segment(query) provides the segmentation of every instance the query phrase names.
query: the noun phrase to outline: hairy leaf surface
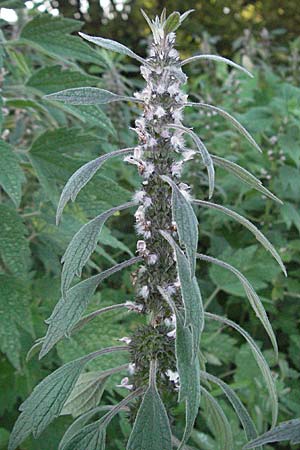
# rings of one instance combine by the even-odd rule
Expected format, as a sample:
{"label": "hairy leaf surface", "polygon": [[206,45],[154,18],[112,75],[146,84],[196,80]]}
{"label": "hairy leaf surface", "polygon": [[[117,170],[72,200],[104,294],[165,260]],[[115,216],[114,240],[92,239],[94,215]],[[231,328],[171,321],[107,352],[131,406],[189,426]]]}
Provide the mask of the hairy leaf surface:
{"label": "hairy leaf surface", "polygon": [[170,185],[172,189],[172,212],[173,220],[176,222],[180,243],[185,249],[189,262],[191,270],[191,277],[193,277],[195,273],[196,253],[198,241],[198,221],[196,216],[190,203],[182,193],[175,183],[167,176],[162,176],[162,179]]}
{"label": "hairy leaf surface", "polygon": [[134,98],[119,95],[103,89],[92,87],[82,87],[78,88],[72,88],[63,90],[58,92],[45,95],[44,98],[51,100],[60,101],[74,105],[90,105],[105,104],[117,101],[127,100],[132,101],[136,101],[136,99]]}
{"label": "hairy leaf surface", "polygon": [[290,440],[290,444],[300,444],[300,419],[294,419],[289,421],[283,422],[271,430],[265,433],[252,441],[245,446],[244,449],[251,449],[259,445],[263,445],[275,442],[280,442]]}
{"label": "hairy leaf surface", "polygon": [[0,140],[0,156],[1,160],[0,171],[0,185],[14,203],[17,208],[20,204],[22,192],[22,184],[25,180],[23,172],[19,164],[18,159],[14,153],[12,147],[8,144],[2,140]]}
{"label": "hairy leaf surface", "polygon": [[239,70],[243,72],[252,78],[253,78],[253,75],[245,68],[226,58],[216,55],[204,54],[200,54],[202,55],[196,55],[186,59],[186,60],[182,61],[181,66],[188,64],[188,63],[200,60],[210,60],[218,62],[222,62]]}

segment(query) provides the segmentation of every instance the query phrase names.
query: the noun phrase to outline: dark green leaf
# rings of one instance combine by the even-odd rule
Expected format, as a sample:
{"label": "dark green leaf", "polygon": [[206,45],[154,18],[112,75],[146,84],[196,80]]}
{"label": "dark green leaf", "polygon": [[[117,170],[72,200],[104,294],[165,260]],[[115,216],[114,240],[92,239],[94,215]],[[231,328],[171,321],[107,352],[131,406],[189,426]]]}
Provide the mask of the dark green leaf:
{"label": "dark green leaf", "polygon": [[132,431],[127,444],[127,450],[172,450],[171,437],[171,431],[168,416],[157,389],[156,382],[156,368],[154,363],[152,362],[150,369],[150,376],[149,387],[145,393],[138,411]]}
{"label": "dark green leaf", "polygon": [[1,237],[0,242],[0,255],[5,265],[10,271],[13,274],[22,277],[29,271],[30,266],[30,262],[29,258],[30,254],[28,242],[25,237],[26,229],[20,217],[14,209],[4,204],[0,205],[0,233]]}
{"label": "dark green leaf", "polygon": [[289,421],[280,423],[278,426],[260,436],[249,443],[243,448],[245,449],[251,449],[259,445],[263,445],[276,442],[280,442],[290,440],[290,444],[300,444],[300,419],[295,419]]}
{"label": "dark green leaf", "polygon": [[163,26],[165,34],[167,34],[175,31],[180,25],[180,16],[179,12],[175,11],[173,13],[169,15],[166,21]]}
{"label": "dark green leaf", "polygon": [[18,208],[21,200],[21,190],[22,184],[25,180],[23,172],[19,164],[18,159],[14,153],[12,147],[2,140],[0,140],[0,156],[1,160],[0,171],[0,185],[7,194]]}

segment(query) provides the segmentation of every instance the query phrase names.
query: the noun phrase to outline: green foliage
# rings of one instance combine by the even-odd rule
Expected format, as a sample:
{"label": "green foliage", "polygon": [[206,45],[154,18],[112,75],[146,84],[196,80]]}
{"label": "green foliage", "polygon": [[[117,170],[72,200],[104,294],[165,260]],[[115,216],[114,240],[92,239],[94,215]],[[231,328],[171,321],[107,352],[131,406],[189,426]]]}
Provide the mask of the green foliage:
{"label": "green foliage", "polygon": [[[54,208],[64,184],[74,171],[89,159],[98,160],[123,145],[135,147],[134,135],[126,129],[132,116],[126,103],[110,103],[103,109],[96,105],[69,105],[42,99],[43,95],[71,88],[96,86],[128,98],[136,87],[136,68],[120,55],[113,59],[110,54],[87,45],[74,34],[82,27],[79,22],[42,14],[24,27],[19,41],[9,42],[2,57],[6,72],[3,85],[4,106],[11,111],[3,116],[3,134],[0,147],[2,165],[0,170],[1,200],[1,303],[2,319],[0,325],[1,346],[0,407],[1,420],[0,447],[7,448],[8,432],[12,427],[20,400],[26,398],[35,384],[61,364],[102,347],[111,345],[117,336],[130,334],[140,319],[128,320],[127,314],[118,314],[112,319],[98,317],[84,329],[59,343],[57,349],[38,364],[34,355],[29,363],[25,363],[26,354],[36,338],[45,335],[44,321],[59,297],[59,261],[72,237],[84,223],[104,211],[128,201],[138,179],[131,170],[112,158],[100,174],[95,174],[92,186],[86,186],[78,196],[76,205],[66,208],[62,224],[56,230]],[[277,267],[248,234],[232,221],[205,208],[197,210],[201,252],[213,255],[237,267],[247,278],[258,293],[271,321],[279,342],[279,366],[274,360],[270,345],[249,306],[242,298],[246,295],[237,277],[220,267],[200,264],[197,269],[203,298],[208,299],[208,310],[227,316],[241,324],[258,342],[263,356],[277,375],[276,388],[279,398],[279,417],[281,422],[300,415],[299,378],[299,229],[298,213],[300,144],[298,74],[293,68],[297,43],[278,47],[283,38],[270,32],[272,46],[268,48],[262,41],[240,39],[234,43],[235,61],[244,61],[246,53],[251,59],[247,66],[255,75],[255,79],[247,79],[223,65],[216,66],[209,59],[189,66],[189,89],[202,94],[196,101],[207,100],[219,104],[245,124],[265,153],[258,157],[211,109],[188,110],[186,121],[216,155],[210,155],[217,172],[215,201],[233,205],[235,210],[251,219],[273,243],[289,272],[289,278],[284,279]],[[260,434],[269,427],[269,396],[251,353],[230,330],[223,330],[224,323],[208,323],[201,339],[202,364],[227,383],[232,392],[237,394],[247,408]],[[231,18],[220,11],[217,18],[207,11],[217,6],[207,1],[189,25],[178,33],[180,51],[189,56],[200,51],[206,53],[217,41],[199,33],[213,19],[210,30],[217,26],[221,38],[217,43],[218,49],[228,55],[230,51],[228,36],[236,35]],[[113,232],[103,227],[100,238],[101,247],[97,246],[85,272],[88,276],[112,266],[127,252],[134,252],[134,237],[129,216],[125,211],[122,220],[112,215]],[[89,310],[126,300],[129,295],[128,275],[104,281],[101,299],[98,295]],[[65,416],[60,418],[37,441],[27,440],[19,449],[54,450],[58,448],[58,440],[70,422]],[[195,429],[189,442],[194,448],[215,449],[220,445],[211,420],[195,421]],[[126,38],[134,28],[135,46],[143,49],[144,43],[136,44],[145,27],[135,20],[123,22],[116,16],[102,30],[106,33],[116,27],[112,37],[124,42],[122,34],[126,28]],[[113,430],[106,429],[108,450],[123,449],[130,428],[122,418],[114,418]],[[232,425],[235,450],[246,442],[237,421],[223,399],[221,390],[213,387],[210,392],[218,401]],[[201,171],[201,162],[192,161],[185,175],[200,199],[208,180]],[[90,363],[91,369],[99,371],[128,361],[128,357],[121,352]],[[173,432],[182,435],[186,422],[181,404],[174,408]],[[116,382],[108,382],[102,401],[115,403],[120,400],[121,389],[115,389]],[[24,1],[0,2],[3,7],[24,7]],[[262,199],[261,194],[273,200],[283,199],[283,208]],[[99,393],[91,380],[91,390],[87,382],[87,402],[90,392]],[[11,28],[7,26],[3,30],[9,40]],[[256,12],[268,6],[255,4]],[[73,199],[89,180],[84,180]],[[85,25],[88,33],[95,22]],[[88,379],[94,372],[81,374]],[[270,22],[277,8],[272,7]],[[242,7],[241,23],[245,23]],[[256,174],[254,178],[244,167]]]}

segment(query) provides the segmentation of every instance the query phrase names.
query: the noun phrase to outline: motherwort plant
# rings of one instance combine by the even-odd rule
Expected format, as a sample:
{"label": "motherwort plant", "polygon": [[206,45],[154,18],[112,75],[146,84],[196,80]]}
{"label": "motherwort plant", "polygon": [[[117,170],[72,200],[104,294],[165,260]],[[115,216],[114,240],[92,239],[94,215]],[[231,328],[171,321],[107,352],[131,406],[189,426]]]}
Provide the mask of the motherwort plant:
{"label": "motherwort plant", "polygon": [[[191,102],[182,88],[187,79],[182,69],[188,63],[207,60],[223,62],[251,76],[246,69],[222,57],[202,54],[181,61],[175,46],[175,32],[191,11],[181,15],[177,11],[166,17],[165,11],[152,22],[143,12],[154,38],[147,59],[142,58],[123,45],[111,40],[80,34],[83,38],[105,49],[124,54],[141,62],[140,71],[146,83],[144,89],[131,97],[121,96],[99,88],[75,88],[48,95],[48,99],[78,105],[102,104],[119,101],[129,101],[141,107],[141,113],[134,123],[138,141],[134,148],[126,148],[105,154],[86,164],[74,173],[63,189],[57,211],[57,223],[69,199],[74,201],[78,193],[91,179],[105,161],[114,157],[123,156],[126,163],[135,165],[141,177],[141,186],[128,203],[115,207],[96,217],[82,227],[72,239],[63,257],[61,297],[48,321],[47,335],[40,341],[42,358],[60,339],[77,331],[96,316],[117,308],[126,308],[133,314],[146,315],[146,324],[138,327],[130,337],[120,337],[121,345],[101,349],[64,365],[41,382],[20,408],[21,412],[11,435],[9,450],[14,450],[31,433],[36,437],[78,396],[85,367],[92,360],[108,353],[127,352],[129,363],[97,374],[97,383],[116,373],[127,370],[127,375],[120,383],[131,392],[117,405],[97,406],[101,396],[93,402],[85,402],[84,395],[77,411],[83,413],[65,434],[58,450],[101,450],[105,448],[106,427],[117,413],[127,410],[133,425],[127,446],[127,450],[169,450],[174,446],[179,449],[185,447],[197,416],[201,397],[210,405],[218,422],[224,425],[226,432],[222,448],[229,449],[233,447],[231,431],[223,411],[209,391],[210,382],[216,384],[224,393],[238,415],[246,434],[246,440],[257,437],[255,426],[245,408],[233,390],[221,380],[206,372],[201,349],[201,335],[206,320],[217,321],[238,331],[249,344],[267,385],[272,405],[273,426],[277,419],[277,402],[275,386],[268,366],[260,350],[250,336],[237,324],[223,317],[204,311],[200,291],[195,274],[197,261],[216,264],[234,273],[240,280],[251,305],[269,336],[277,354],[276,340],[262,303],[249,282],[236,268],[211,256],[198,253],[198,222],[193,206],[220,211],[247,228],[273,256],[285,272],[280,256],[260,231],[250,222],[232,210],[206,200],[194,200],[189,185],[181,180],[182,169],[187,161],[198,157],[203,163],[208,179],[208,198],[212,197],[214,190],[215,166],[222,167],[273,200],[278,201],[252,174],[234,163],[210,154],[199,136],[184,124],[184,108],[189,107],[209,110],[228,119],[256,149],[260,150],[255,141],[237,120],[220,108],[204,103]],[[75,275],[80,276],[83,268],[95,249],[103,223],[116,212],[136,207],[137,256],[71,286]],[[132,265],[136,266],[133,278],[135,296],[133,301],[109,306],[84,316],[84,311],[97,288],[106,277]],[[178,436],[176,425],[176,402],[182,402],[185,409],[185,428],[182,436]],[[192,144],[192,148],[185,147],[185,136]]]}

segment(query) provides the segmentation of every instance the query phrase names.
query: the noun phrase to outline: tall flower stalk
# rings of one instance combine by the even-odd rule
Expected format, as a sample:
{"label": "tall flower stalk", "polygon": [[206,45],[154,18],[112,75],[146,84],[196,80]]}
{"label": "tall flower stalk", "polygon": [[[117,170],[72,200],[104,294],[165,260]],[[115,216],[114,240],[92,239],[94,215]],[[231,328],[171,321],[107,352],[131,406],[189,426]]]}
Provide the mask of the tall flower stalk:
{"label": "tall flower stalk", "polygon": [[[49,326],[46,336],[39,342],[41,358],[63,337],[76,332],[96,316],[117,308],[126,308],[134,313],[147,315],[147,324],[139,327],[128,337],[119,337],[122,345],[99,350],[67,364],[53,373],[40,383],[23,405],[11,437],[9,450],[14,450],[24,438],[32,432],[35,437],[71,403],[78,393],[78,384],[85,366],[93,359],[106,353],[128,352],[127,376],[119,384],[132,392],[117,406],[98,407],[85,411],[75,428],[67,431],[60,445],[59,450],[104,450],[106,429],[111,419],[121,411],[131,411],[133,426],[126,450],[170,450],[174,445],[179,449],[184,447],[191,434],[202,396],[215,412],[225,430],[226,441],[222,448],[232,448],[233,443],[230,426],[220,406],[205,387],[209,381],[222,389],[238,415],[245,430],[247,440],[257,437],[255,425],[235,392],[221,380],[205,372],[201,354],[201,336],[206,318],[232,327],[242,335],[249,344],[267,385],[272,405],[273,426],[277,419],[277,397],[273,379],[267,364],[260,350],[246,331],[230,320],[204,311],[200,290],[195,276],[197,260],[216,264],[234,273],[240,280],[251,305],[269,336],[277,354],[276,339],[263,305],[250,283],[236,268],[211,256],[198,253],[198,221],[192,205],[213,209],[224,213],[248,228],[285,270],[279,255],[263,234],[249,221],[233,211],[209,201],[193,199],[190,186],[180,179],[186,161],[200,157],[207,173],[209,199],[214,194],[214,165],[222,167],[274,200],[281,202],[251,174],[234,163],[210,154],[200,137],[183,124],[185,106],[208,109],[227,118],[257,150],[261,150],[244,127],[227,112],[215,106],[202,103],[189,102],[188,97],[182,89],[188,79],[181,68],[187,63],[208,59],[226,63],[250,76],[246,69],[224,58],[213,55],[197,55],[182,62],[175,47],[175,32],[191,11],[181,15],[177,11],[167,17],[165,11],[152,22],[143,12],[154,37],[147,59],[142,58],[123,45],[111,40],[80,34],[83,38],[103,48],[121,53],[136,59],[141,63],[140,71],[145,81],[145,88],[130,98],[97,88],[75,88],[48,95],[49,101],[61,101],[73,104],[101,104],[119,101],[136,102],[143,110],[134,123],[138,141],[134,148],[125,148],[99,157],[80,168],[70,179],[63,190],[58,207],[57,223],[65,206],[70,199],[74,201],[78,193],[99,169],[105,161],[113,157],[123,156],[126,163],[135,165],[141,178],[141,186],[128,203],[115,207],[91,220],[79,230],[70,243],[62,259],[63,263],[61,297],[48,321]],[[80,276],[83,268],[95,249],[103,224],[114,212],[136,207],[137,256],[72,286],[74,275]],[[134,264],[139,264],[132,278],[135,290],[135,300],[106,307],[84,316],[84,312],[93,294],[106,277]],[[177,401],[184,403],[186,415],[185,429],[182,436],[176,436],[176,416],[172,410]],[[109,376],[125,370],[123,365],[98,374],[99,382]],[[190,138],[192,148],[186,146],[185,136]]]}

